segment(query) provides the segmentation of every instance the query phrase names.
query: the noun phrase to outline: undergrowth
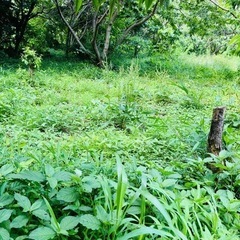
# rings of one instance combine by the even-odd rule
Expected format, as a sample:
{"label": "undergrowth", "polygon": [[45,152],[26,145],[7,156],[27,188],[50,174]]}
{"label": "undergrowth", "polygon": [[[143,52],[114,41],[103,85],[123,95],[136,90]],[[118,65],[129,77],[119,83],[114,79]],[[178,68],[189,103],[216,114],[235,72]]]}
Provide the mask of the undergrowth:
{"label": "undergrowth", "polygon": [[[41,68],[32,77],[20,62],[3,62],[0,68],[0,239],[40,239],[140,239],[214,239],[239,239],[240,219],[240,155],[239,68],[238,59],[228,58],[225,63],[224,57],[200,57],[182,55],[169,57],[154,56],[127,63],[117,71],[96,68],[86,63],[53,59],[43,60]],[[206,153],[206,144],[211,119],[212,109],[217,106],[226,106],[227,110],[224,128],[224,149],[218,157]],[[208,162],[214,165],[220,170],[216,174],[208,168]]]}

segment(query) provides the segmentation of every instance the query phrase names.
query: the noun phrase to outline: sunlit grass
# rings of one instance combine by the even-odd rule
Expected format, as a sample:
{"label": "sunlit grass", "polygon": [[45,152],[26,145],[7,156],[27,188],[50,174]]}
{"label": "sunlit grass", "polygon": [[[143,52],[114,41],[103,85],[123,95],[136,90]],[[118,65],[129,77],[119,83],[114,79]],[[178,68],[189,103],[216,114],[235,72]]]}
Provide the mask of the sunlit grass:
{"label": "sunlit grass", "polygon": [[231,70],[232,71],[236,71],[240,69],[240,57],[235,56],[217,55],[203,55],[205,56],[185,55],[183,54],[181,57],[182,60],[189,64],[197,66],[201,66],[218,70],[225,69]]}

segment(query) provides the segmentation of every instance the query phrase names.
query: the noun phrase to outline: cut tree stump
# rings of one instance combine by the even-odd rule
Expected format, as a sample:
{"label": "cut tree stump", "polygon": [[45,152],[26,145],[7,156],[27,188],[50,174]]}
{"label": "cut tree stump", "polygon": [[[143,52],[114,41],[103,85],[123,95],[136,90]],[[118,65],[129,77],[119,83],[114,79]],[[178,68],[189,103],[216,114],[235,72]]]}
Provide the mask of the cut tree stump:
{"label": "cut tree stump", "polygon": [[222,150],[222,137],[224,122],[224,117],[226,109],[226,107],[218,107],[213,109],[213,113],[212,118],[210,131],[208,137],[208,149],[207,147],[208,152],[218,156],[220,151]]}
{"label": "cut tree stump", "polygon": [[[222,137],[224,122],[224,117],[226,109],[226,107],[217,107],[213,109],[213,113],[212,118],[210,131],[208,137],[208,142],[207,149],[208,153],[211,153],[217,156],[218,156],[223,147]],[[215,167],[213,163],[208,163],[207,166],[215,173],[219,172],[222,170],[216,167]]]}
{"label": "cut tree stump", "polygon": [[207,149],[209,153],[213,153],[214,155],[218,156],[220,151],[222,150],[222,135],[223,131],[224,117],[226,109],[226,107],[218,107],[213,109],[212,121],[210,131],[208,137],[208,147]]}

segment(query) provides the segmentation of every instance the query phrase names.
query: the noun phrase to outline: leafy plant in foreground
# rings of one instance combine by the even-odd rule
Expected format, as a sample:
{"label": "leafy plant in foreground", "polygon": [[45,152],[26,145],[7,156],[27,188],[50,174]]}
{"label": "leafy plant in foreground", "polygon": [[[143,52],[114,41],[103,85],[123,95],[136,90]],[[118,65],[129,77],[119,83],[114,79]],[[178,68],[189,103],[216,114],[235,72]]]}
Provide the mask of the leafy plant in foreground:
{"label": "leafy plant in foreground", "polygon": [[15,167],[10,164],[5,165],[0,168],[1,183],[0,188],[0,236],[4,239],[52,239],[95,239],[99,238],[108,240],[113,239],[125,240],[134,238],[141,239],[157,239],[161,237],[165,239],[181,239],[185,240],[206,239],[210,237],[218,239],[238,239],[237,230],[240,223],[239,214],[240,201],[235,196],[233,191],[224,189],[219,186],[218,190],[198,184],[189,188],[179,184],[183,180],[180,174],[174,173],[164,174],[154,169],[147,169],[142,167],[137,179],[132,177],[133,172],[128,172],[128,176],[121,160],[118,156],[116,169],[117,179],[102,175],[86,174],[77,168],[74,173],[63,171],[59,168],[53,168],[50,164],[45,165],[44,172],[25,170],[15,173]]}

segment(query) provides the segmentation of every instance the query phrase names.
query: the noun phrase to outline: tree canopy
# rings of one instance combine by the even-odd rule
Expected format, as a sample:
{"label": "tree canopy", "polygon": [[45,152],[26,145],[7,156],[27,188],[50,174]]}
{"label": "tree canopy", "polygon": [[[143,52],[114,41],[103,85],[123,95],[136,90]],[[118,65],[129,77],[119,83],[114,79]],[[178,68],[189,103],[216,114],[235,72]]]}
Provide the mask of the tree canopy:
{"label": "tree canopy", "polygon": [[[89,59],[101,66],[110,58],[112,53],[128,48],[127,52],[131,51],[135,57],[140,48],[150,47],[154,51],[170,51],[176,47],[180,47],[185,51],[194,52],[199,54],[209,52],[216,55],[227,50],[229,41],[235,46],[239,44],[238,38],[239,30],[239,2],[235,0],[227,0],[219,2],[212,0],[190,0],[186,1],[174,0],[132,0],[128,1],[122,0],[68,0],[64,1],[56,0],[49,1],[41,0],[23,0],[13,1],[0,0],[0,36],[1,50],[11,56],[17,55],[27,46],[46,53],[50,48],[65,50],[67,54],[72,53],[77,54],[83,59]],[[239,53],[239,48],[235,49],[235,53]]]}

